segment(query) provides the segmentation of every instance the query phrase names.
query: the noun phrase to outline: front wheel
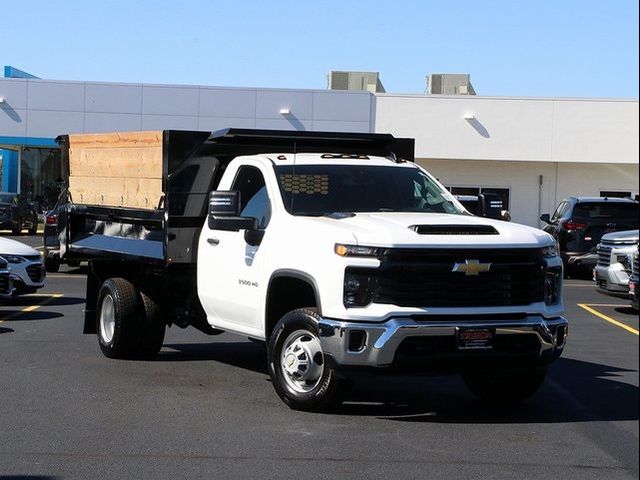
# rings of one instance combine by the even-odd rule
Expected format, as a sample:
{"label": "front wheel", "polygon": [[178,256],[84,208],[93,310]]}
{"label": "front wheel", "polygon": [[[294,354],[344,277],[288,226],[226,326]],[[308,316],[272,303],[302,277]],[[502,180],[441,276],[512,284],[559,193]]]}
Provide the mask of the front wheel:
{"label": "front wheel", "polygon": [[338,403],[345,386],[343,381],[337,377],[334,371],[325,364],[318,333],[318,322],[320,318],[312,309],[297,309],[286,314],[277,324],[269,340],[268,347],[268,369],[276,392],[289,407],[296,410],[313,411],[325,410]]}
{"label": "front wheel", "polygon": [[547,370],[545,367],[507,371],[472,373],[463,375],[463,379],[466,385],[472,393],[482,401],[493,404],[505,405],[516,404],[530,397],[537,391],[544,381]]}

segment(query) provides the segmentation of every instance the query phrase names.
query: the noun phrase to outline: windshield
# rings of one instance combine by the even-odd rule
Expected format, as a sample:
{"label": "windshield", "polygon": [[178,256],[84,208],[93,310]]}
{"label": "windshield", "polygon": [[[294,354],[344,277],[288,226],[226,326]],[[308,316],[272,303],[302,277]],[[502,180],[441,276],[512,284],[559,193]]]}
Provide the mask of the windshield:
{"label": "windshield", "polygon": [[299,166],[281,166],[275,168],[283,200],[288,212],[295,215],[321,216],[341,212],[409,212],[463,214],[463,210],[455,204],[450,195],[418,168],[393,166],[331,165],[303,165]]}

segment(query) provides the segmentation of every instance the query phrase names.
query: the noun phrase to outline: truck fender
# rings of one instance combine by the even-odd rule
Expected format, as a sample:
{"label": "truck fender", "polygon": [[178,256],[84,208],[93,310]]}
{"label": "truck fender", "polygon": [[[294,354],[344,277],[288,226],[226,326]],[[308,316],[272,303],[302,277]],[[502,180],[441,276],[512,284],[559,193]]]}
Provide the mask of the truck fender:
{"label": "truck fender", "polygon": [[[316,281],[313,276],[305,272],[293,269],[280,269],[273,272],[269,280],[265,298],[265,337],[268,341],[271,332],[273,328],[283,315],[298,308],[311,307],[316,307],[318,315],[322,316],[322,309],[320,291]],[[292,283],[288,287],[299,288],[302,290],[295,293],[302,293],[302,295],[294,295],[293,298],[282,299],[273,297],[273,295],[280,297],[279,293],[274,291],[274,287],[278,288],[277,284],[279,280],[288,280]],[[288,285],[280,284],[281,288]]]}

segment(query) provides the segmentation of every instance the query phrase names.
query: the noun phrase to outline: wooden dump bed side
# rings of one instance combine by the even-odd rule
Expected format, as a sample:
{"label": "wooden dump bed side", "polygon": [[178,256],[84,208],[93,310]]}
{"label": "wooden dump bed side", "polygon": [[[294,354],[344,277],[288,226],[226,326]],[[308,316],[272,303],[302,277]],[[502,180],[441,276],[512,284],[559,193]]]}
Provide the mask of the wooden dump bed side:
{"label": "wooden dump bed side", "polygon": [[163,194],[163,131],[146,131],[144,132],[129,132],[86,134],[72,134],[68,136],[69,148],[68,152],[69,170],[68,185],[72,201],[77,204],[144,209],[157,209]]}

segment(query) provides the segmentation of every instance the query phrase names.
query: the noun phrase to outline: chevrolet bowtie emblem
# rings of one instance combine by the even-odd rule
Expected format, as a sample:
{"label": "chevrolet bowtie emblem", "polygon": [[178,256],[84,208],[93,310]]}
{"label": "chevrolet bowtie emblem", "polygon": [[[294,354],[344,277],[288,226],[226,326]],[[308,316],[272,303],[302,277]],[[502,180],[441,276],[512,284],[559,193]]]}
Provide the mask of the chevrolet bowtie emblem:
{"label": "chevrolet bowtie emblem", "polygon": [[477,260],[473,259],[474,260],[465,260],[465,263],[455,263],[453,267],[452,272],[460,272],[465,273],[466,276],[477,276],[481,273],[489,271],[491,267],[492,263],[481,263]]}

